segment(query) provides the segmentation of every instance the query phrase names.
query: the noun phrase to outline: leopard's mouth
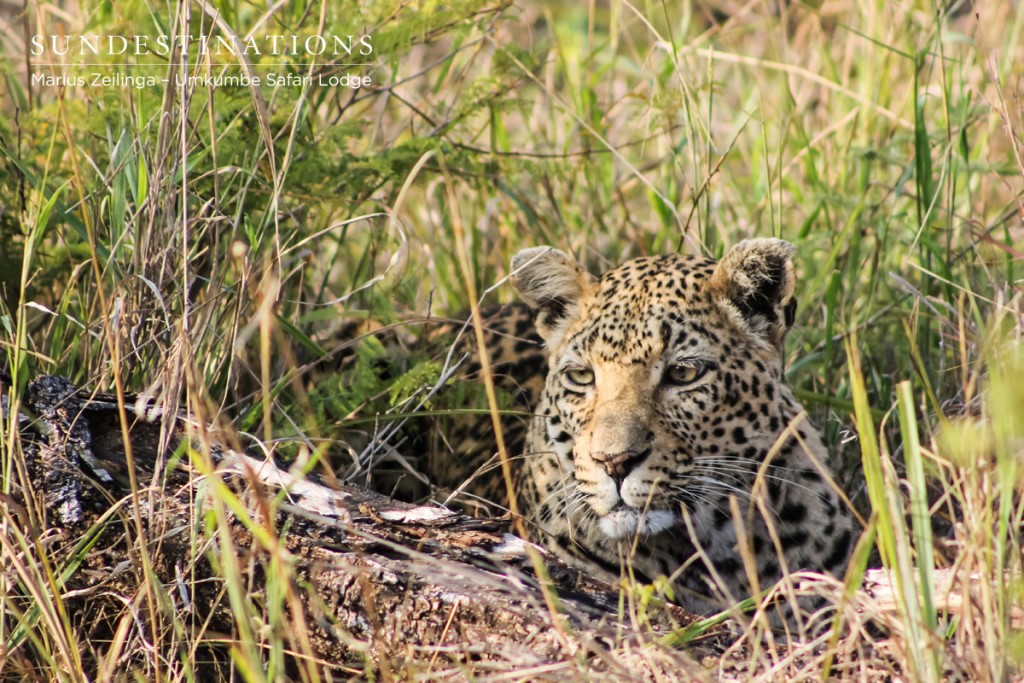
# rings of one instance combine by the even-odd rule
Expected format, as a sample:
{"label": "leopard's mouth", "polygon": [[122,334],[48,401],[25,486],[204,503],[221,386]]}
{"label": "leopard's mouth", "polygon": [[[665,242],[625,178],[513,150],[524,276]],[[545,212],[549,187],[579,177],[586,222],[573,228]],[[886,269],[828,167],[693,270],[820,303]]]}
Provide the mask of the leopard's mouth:
{"label": "leopard's mouth", "polygon": [[608,537],[615,540],[623,540],[639,535],[653,535],[661,532],[675,525],[679,518],[672,512],[665,510],[645,510],[632,507],[621,503],[609,513],[598,518],[598,525],[601,531]]}

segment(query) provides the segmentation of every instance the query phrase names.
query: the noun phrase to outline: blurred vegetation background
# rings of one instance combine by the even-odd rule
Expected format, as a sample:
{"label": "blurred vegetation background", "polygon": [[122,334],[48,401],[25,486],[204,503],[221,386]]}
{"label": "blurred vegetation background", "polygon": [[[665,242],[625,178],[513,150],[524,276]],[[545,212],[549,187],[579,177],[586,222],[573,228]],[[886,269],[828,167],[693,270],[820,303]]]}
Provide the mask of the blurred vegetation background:
{"label": "blurred vegetation background", "polygon": [[[364,316],[385,322],[459,312],[469,307],[455,242],[465,250],[475,291],[485,291],[506,273],[509,254],[526,245],[551,244],[574,252],[598,270],[632,256],[678,250],[713,255],[745,236],[774,235],[798,244],[802,274],[798,331],[791,340],[791,378],[811,405],[840,409],[849,402],[842,337],[855,331],[874,404],[888,406],[896,380],[916,377],[946,399],[957,397],[963,378],[960,351],[942,338],[963,324],[980,329],[993,306],[1014,298],[1020,241],[1019,88],[1021,13],[1012,3],[774,3],[494,3],[279,3],[273,13],[256,4],[31,3],[9,15],[5,30],[0,226],[5,332],[25,344],[15,363],[29,373],[56,372],[93,385],[111,386],[116,372],[132,390],[177,385],[186,366],[206,396],[252,403],[238,393],[236,359],[267,341],[250,329],[263,306],[273,314],[271,335],[307,345],[334,320]],[[109,35],[225,35],[212,16],[238,34],[372,35],[372,87],[357,90],[334,87],[217,88],[45,87],[25,74],[173,74],[154,55],[130,61],[158,65],[125,70],[120,57],[67,56],[68,67],[32,66],[26,35]],[[328,75],[346,70],[299,55],[250,55],[253,72]],[[217,55],[187,67],[197,75],[239,74],[230,55]],[[841,440],[841,420],[828,422],[832,446]],[[108,68],[75,66],[86,59],[112,62]],[[508,288],[498,288],[488,300],[508,300]]]}
{"label": "blurred vegetation background", "polygon": [[[776,235],[799,247],[798,324],[788,343],[789,377],[841,464],[841,478],[862,508],[876,509],[864,486],[864,429],[881,431],[880,457],[902,472],[896,385],[908,381],[934,489],[932,514],[957,518],[964,470],[1016,462],[1024,399],[1011,381],[994,414],[981,404],[993,357],[1005,378],[1022,368],[1004,354],[1022,334],[1024,5],[1014,1],[697,0],[693,1],[367,0],[262,4],[236,0],[39,2],[2,0],[0,15],[0,351],[13,381],[6,396],[15,401],[32,375],[51,372],[92,387],[148,392],[167,406],[225,418],[275,445],[284,459],[324,455],[323,468],[349,475],[359,447],[353,434],[382,424],[377,414],[411,409],[440,375],[437,361],[396,360],[390,342],[349,344],[343,322],[393,326],[400,346],[467,308],[475,291],[486,304],[511,300],[510,287],[498,287],[512,252],[543,243],[572,252],[597,271],[632,256],[678,251],[716,256],[743,237]],[[51,87],[32,80],[34,74],[238,74],[238,62],[229,56],[131,57],[150,66],[125,69],[122,57],[67,56],[65,66],[45,66],[29,54],[30,35],[182,35],[372,35],[371,87]],[[254,73],[344,74],[353,68],[302,55],[248,55]],[[945,451],[930,437],[952,419],[968,425]],[[1013,465],[1003,494],[1002,529],[1019,513],[1008,498],[1019,474]],[[336,369],[311,385],[301,378],[317,362]],[[976,450],[994,432],[1018,446]],[[949,531],[954,556],[966,541]],[[4,449],[5,473],[15,452]]]}

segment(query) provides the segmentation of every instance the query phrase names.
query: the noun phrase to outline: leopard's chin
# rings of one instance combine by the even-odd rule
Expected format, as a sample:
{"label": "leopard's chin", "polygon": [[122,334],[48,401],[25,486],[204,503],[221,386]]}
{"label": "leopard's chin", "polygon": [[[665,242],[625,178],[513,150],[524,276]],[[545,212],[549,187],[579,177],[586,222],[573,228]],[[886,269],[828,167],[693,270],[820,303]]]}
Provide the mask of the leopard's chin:
{"label": "leopard's chin", "polygon": [[644,510],[626,507],[621,507],[598,518],[598,525],[603,534],[614,540],[622,540],[631,538],[637,535],[653,535],[661,532],[675,525],[678,521],[678,517],[671,512],[660,510]]}

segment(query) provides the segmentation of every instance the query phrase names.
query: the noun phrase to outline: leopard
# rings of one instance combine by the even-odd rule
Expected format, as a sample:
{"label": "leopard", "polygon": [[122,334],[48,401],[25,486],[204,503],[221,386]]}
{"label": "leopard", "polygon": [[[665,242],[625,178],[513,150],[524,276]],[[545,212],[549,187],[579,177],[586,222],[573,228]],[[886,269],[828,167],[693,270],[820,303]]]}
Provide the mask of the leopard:
{"label": "leopard", "polygon": [[[496,373],[526,404],[530,418],[508,438],[518,509],[528,531],[556,556],[587,574],[616,584],[625,577],[649,584],[664,576],[676,603],[700,615],[719,611],[801,569],[842,576],[857,537],[856,519],[835,480],[823,440],[784,377],[785,339],[796,318],[795,246],[778,238],[756,238],[739,242],[720,259],[678,254],[637,257],[596,276],[556,247],[541,246],[522,249],[511,259],[510,280],[521,302],[492,317],[487,327],[498,340],[488,356]],[[504,491],[491,444],[490,473],[475,490],[481,498],[499,499]],[[490,427],[479,425],[471,440],[479,444]],[[461,480],[468,471],[456,467],[448,475]],[[479,358],[471,363],[470,372],[480,372]]]}
{"label": "leopard", "polygon": [[[520,301],[476,312],[480,320],[438,319],[419,339],[383,340],[390,349],[432,347],[438,358],[464,358],[458,382],[478,389],[491,382],[500,395],[504,452],[500,454],[492,417],[481,410],[465,411],[412,434],[404,444],[405,466],[416,465],[430,486],[427,494],[399,470],[404,490],[378,470],[376,484],[381,491],[418,503],[428,499],[481,516],[520,515],[517,529],[581,572],[617,586],[624,579],[647,585],[669,585],[672,600],[695,614],[710,614],[730,607],[801,569],[841,576],[858,536],[857,518],[834,480],[826,447],[785,378],[785,340],[796,319],[794,246],[780,239],[759,238],[740,241],[720,259],[674,254],[633,258],[596,276],[563,251],[545,245],[523,249],[512,257],[508,278]],[[478,348],[472,326],[480,325],[484,345]],[[354,335],[347,330],[341,349],[351,349]],[[360,335],[381,332],[359,323]]]}

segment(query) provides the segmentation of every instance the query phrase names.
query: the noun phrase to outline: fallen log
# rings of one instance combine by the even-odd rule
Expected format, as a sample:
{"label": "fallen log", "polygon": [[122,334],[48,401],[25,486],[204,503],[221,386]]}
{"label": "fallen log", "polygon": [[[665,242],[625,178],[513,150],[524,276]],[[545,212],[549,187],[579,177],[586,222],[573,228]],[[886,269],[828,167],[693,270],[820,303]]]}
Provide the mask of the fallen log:
{"label": "fallen log", "polygon": [[[37,666],[31,630],[45,627],[48,614],[66,612],[73,627],[53,649],[97,679],[110,670],[169,680],[191,665],[201,680],[226,678],[232,670],[261,665],[272,676],[317,680],[374,675],[384,679],[489,678],[537,679],[576,677],[622,681],[704,677],[707,673],[689,655],[655,644],[665,633],[691,623],[695,617],[658,601],[645,603],[578,572],[506,531],[506,521],[471,518],[438,506],[411,506],[358,487],[334,485],[238,448],[235,436],[185,415],[166,415],[143,399],[91,393],[62,378],[43,376],[32,382],[16,411],[18,425],[11,493],[0,498],[4,571],[8,576],[20,565],[52,567],[55,609],[33,607],[27,579],[7,582],[7,591],[24,592],[18,617],[7,614],[4,678]],[[60,629],[50,624],[47,638],[61,640]]]}

